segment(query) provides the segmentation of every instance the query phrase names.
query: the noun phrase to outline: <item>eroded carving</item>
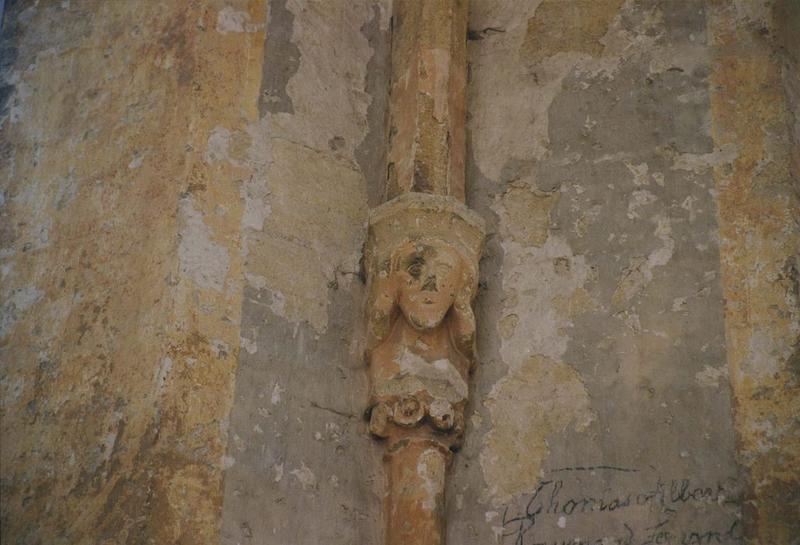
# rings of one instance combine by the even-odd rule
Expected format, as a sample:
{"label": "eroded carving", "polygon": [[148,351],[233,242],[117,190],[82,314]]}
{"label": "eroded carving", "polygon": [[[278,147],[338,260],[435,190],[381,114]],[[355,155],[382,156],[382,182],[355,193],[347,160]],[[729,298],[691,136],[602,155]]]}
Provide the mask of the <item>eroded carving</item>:
{"label": "eroded carving", "polygon": [[399,197],[374,210],[370,219],[370,232],[366,256],[369,280],[368,323],[368,361],[371,381],[370,430],[374,435],[395,440],[411,436],[418,438],[429,437],[449,448],[457,446],[463,434],[464,410],[468,395],[468,377],[475,361],[475,321],[472,304],[477,288],[478,263],[483,241],[483,225],[481,219],[460,203],[449,197],[412,193]]}

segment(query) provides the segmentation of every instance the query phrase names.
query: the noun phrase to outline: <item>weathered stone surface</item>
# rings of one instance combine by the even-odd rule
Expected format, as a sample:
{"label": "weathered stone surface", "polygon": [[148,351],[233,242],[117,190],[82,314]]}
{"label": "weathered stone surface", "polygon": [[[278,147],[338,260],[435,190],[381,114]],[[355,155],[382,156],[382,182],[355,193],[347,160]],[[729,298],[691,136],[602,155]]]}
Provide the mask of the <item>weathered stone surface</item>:
{"label": "weathered stone surface", "polygon": [[468,0],[449,0],[426,2],[414,0],[394,0],[391,67],[392,76],[389,109],[389,141],[386,189],[387,199],[411,191],[451,196],[464,201],[465,138],[467,69],[466,64],[466,43],[468,8]]}
{"label": "weathered stone surface", "polygon": [[467,0],[424,2],[397,0],[393,2],[392,53],[387,182],[387,202],[371,210],[364,262],[368,285],[366,357],[370,381],[369,417],[371,433],[387,443],[386,545],[442,545],[445,541],[445,478],[452,451],[462,446],[464,429],[464,410],[469,398],[468,380],[475,365],[475,319],[473,305],[478,283],[478,270],[485,237],[484,221],[460,202],[464,200]]}
{"label": "weathered stone surface", "polygon": [[729,148],[715,153],[709,126],[708,74],[711,70],[704,2],[596,2],[588,9],[560,8],[560,2],[474,2],[472,6],[471,79],[468,126],[473,160],[468,169],[468,203],[493,220],[478,302],[480,362],[475,379],[475,402],[468,423],[464,450],[456,457],[448,491],[448,536],[454,543],[540,543],[606,540],[623,543],[709,539],[735,544],[741,537],[738,507],[740,489],[727,391],[722,299],[713,178],[709,164],[730,157]]}
{"label": "weathered stone surface", "polygon": [[[800,17],[796,2],[784,2],[782,11],[765,2],[720,1],[713,4],[709,26],[714,66],[711,76],[711,105],[714,142],[717,148],[731,147],[736,153],[730,160],[714,165],[720,223],[719,231],[726,314],[725,318],[730,383],[734,401],[739,457],[749,479],[745,503],[746,533],[752,543],[795,543],[800,533],[800,419],[800,193],[800,166],[794,121],[788,108],[799,106],[789,78],[798,76],[796,63],[783,78],[775,37],[782,25],[792,28],[795,41]],[[784,41],[795,60],[800,48]]]}
{"label": "weathered stone surface", "polygon": [[222,462],[238,346],[242,286],[239,230],[243,209],[238,192],[252,172],[221,153],[235,154],[239,140],[226,138],[255,119],[263,41],[263,1],[152,3],[86,2],[20,2],[7,8],[3,36],[3,79],[9,87],[2,123],[2,303],[2,473],[2,541],[12,543],[213,543],[220,528]]}
{"label": "weathered stone surface", "polygon": [[385,157],[384,119],[388,79],[388,57],[390,6],[386,1],[364,0],[332,3],[327,0],[270,2],[264,56],[264,74],[261,117],[244,131],[253,142],[241,162],[254,170],[242,194],[250,219],[242,223],[245,286],[235,399],[231,414],[221,540],[223,544],[381,543],[384,482],[381,448],[370,438],[363,414],[368,393],[367,375],[362,356],[365,344],[362,312],[365,293],[360,267],[370,195],[379,195],[384,176],[368,170]]}
{"label": "weathered stone surface", "polygon": [[[38,1],[7,2],[0,56],[0,487],[0,541],[12,543],[223,543],[368,545],[382,543],[386,481],[381,443],[371,439],[363,411],[369,395],[361,261],[369,210],[384,201],[392,2],[388,0],[190,0],[183,2]],[[471,0],[467,204],[489,222],[476,304],[478,358],[465,415],[466,443],[451,460],[445,503],[438,491],[447,461],[419,448],[415,468],[394,480],[415,484],[407,506],[444,510],[449,524],[427,532],[463,545],[557,543],[576,538],[619,538],[619,542],[726,543],[790,544],[797,534],[797,467],[798,209],[798,7],[794,0]],[[402,422],[445,427],[453,404],[430,403],[425,414],[411,403],[402,406]]]}

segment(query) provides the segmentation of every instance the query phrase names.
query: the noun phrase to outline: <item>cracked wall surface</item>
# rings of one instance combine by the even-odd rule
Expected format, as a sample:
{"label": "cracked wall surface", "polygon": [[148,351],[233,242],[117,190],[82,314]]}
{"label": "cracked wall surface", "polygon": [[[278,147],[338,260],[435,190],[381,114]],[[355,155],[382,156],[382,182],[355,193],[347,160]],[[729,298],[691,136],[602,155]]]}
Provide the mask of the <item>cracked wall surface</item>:
{"label": "cracked wall surface", "polygon": [[278,0],[269,3],[259,120],[246,130],[252,144],[242,162],[253,167],[254,175],[246,183],[243,202],[258,220],[242,223],[245,286],[242,303],[241,344],[226,466],[222,543],[379,543],[382,535],[381,519],[383,479],[380,448],[369,439],[362,416],[369,391],[362,355],[364,348],[362,314],[364,291],[360,262],[365,237],[368,205],[381,194],[373,170],[385,153],[383,132],[386,101],[390,3],[372,0],[339,3],[334,10],[326,0]]}
{"label": "cracked wall surface", "polygon": [[711,11],[709,30],[715,67],[711,85],[712,130],[716,146],[736,148],[736,156],[712,168],[718,194],[723,285],[726,302],[726,329],[730,383],[735,405],[734,415],[741,462],[749,482],[744,501],[746,529],[756,543],[795,543],[800,535],[800,424],[800,232],[800,169],[797,126],[798,104],[798,61],[800,49],[796,30],[800,24],[800,5],[789,1],[773,7],[766,3],[733,1],[716,3]]}
{"label": "cracked wall surface", "polygon": [[[363,256],[367,214],[384,196],[392,0],[189,0],[182,2],[19,1],[7,2],[0,57],[0,434],[0,529],[3,543],[380,544],[383,530],[384,449],[367,436]],[[471,0],[468,41],[467,202],[489,225],[476,308],[479,359],[466,412],[466,440],[447,476],[448,542],[466,545],[562,543],[794,543],[798,530],[798,404],[800,95],[799,7],[791,0]]]}
{"label": "cracked wall surface", "polygon": [[253,167],[225,160],[220,151],[209,150],[209,142],[233,155],[242,144],[230,135],[256,121],[264,37],[263,2],[8,2],[3,28],[2,189],[2,336],[0,346],[2,506],[0,523],[3,543],[211,543],[219,536],[222,499],[222,468],[239,340],[243,260],[240,230],[245,205],[239,195]]}
{"label": "cracked wall surface", "polygon": [[[462,543],[552,543],[605,540],[615,543],[741,542],[788,543],[796,533],[789,511],[796,510],[796,419],[796,393],[791,369],[796,331],[797,302],[791,278],[797,247],[796,177],[789,173],[790,129],[777,46],[763,27],[772,7],[758,2],[531,2],[474,2],[471,13],[468,202],[495,226],[483,263],[478,317],[481,364],[474,380],[476,393],[470,430],[449,486],[449,539]],[[771,191],[749,217],[733,204],[748,201],[752,170],[740,173],[740,188],[728,181],[734,166],[760,170]],[[748,338],[753,369],[738,387],[732,338]],[[739,70],[733,43],[759,58],[753,62],[774,79],[763,93],[764,76]],[[731,307],[731,285],[757,283],[764,265],[764,290]],[[753,160],[742,158],[743,146],[760,125],[769,151],[758,141]],[[757,36],[755,46],[737,45],[738,32]],[[741,399],[756,391],[766,395],[744,407]],[[730,53],[715,44],[729,33]],[[782,74],[792,74],[788,52]],[[760,341],[754,323],[765,329]]]}

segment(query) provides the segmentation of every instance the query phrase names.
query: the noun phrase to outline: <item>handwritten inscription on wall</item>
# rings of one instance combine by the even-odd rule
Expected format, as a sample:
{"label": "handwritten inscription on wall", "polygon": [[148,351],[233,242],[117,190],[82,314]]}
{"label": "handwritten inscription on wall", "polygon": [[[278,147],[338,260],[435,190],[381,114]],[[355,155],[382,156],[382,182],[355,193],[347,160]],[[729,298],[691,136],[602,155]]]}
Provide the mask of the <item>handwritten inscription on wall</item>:
{"label": "handwritten inscription on wall", "polygon": [[644,471],[612,466],[586,466],[556,469],[522,500],[506,507],[502,513],[501,542],[505,545],[709,545],[741,543],[743,538],[738,506],[740,502],[735,478],[708,484],[692,478],[665,478],[653,469]]}

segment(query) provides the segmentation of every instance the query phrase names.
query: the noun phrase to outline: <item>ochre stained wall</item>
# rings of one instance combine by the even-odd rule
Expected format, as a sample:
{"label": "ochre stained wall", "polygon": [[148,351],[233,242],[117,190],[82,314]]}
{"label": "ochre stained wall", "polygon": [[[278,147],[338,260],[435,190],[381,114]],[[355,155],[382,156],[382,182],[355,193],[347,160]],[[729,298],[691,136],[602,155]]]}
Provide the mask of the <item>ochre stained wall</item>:
{"label": "ochre stained wall", "polygon": [[218,538],[222,497],[222,467],[239,342],[242,278],[241,229],[247,213],[243,194],[252,169],[218,159],[222,153],[242,154],[250,144],[242,129],[256,119],[264,34],[264,2],[28,1],[7,3],[3,32],[2,189],[2,328],[0,342],[2,401],[2,542],[85,544],[112,543],[215,543]]}
{"label": "ochre stained wall", "polygon": [[[384,190],[392,1],[388,0],[185,0],[177,1],[20,0],[7,3],[0,53],[0,491],[0,530],[4,544],[186,543],[284,545],[377,545],[382,541],[383,446],[366,435],[362,255],[367,209],[380,203]],[[448,542],[467,545],[581,542],[790,544],[798,534],[800,444],[798,376],[800,207],[798,203],[800,8],[795,0],[471,0],[469,42],[467,202],[490,226],[477,304],[479,366],[473,378],[465,447],[454,457],[447,488]]]}

